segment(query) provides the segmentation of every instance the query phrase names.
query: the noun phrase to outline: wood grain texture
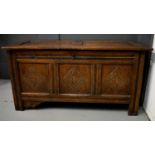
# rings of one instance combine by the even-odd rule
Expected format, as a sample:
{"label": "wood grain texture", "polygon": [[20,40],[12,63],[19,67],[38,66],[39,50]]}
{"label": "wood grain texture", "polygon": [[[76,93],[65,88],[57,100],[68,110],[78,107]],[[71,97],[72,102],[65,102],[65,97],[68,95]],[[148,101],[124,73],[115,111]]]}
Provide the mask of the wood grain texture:
{"label": "wood grain texture", "polygon": [[8,55],[9,53],[9,59],[10,57],[9,61],[10,67],[9,71],[10,69],[10,74],[12,85],[14,99],[15,109],[18,110],[24,110],[23,103],[22,99],[21,98],[20,91],[21,93],[21,87],[20,78],[18,72],[18,67],[16,61],[16,56],[13,54],[9,52]]}
{"label": "wood grain texture", "polygon": [[14,103],[16,110],[22,110],[23,108],[21,104],[21,99],[19,97],[19,93],[16,92],[18,92],[17,88],[16,84],[17,86],[16,79],[16,78],[14,70],[14,64],[13,66],[14,62],[13,60],[14,60],[13,56],[14,55],[8,52],[9,58],[9,69],[12,86],[12,89],[14,101]]}
{"label": "wood grain texture", "polygon": [[152,50],[149,48],[144,46],[144,45],[132,42],[122,42],[104,41],[76,41],[68,40],[65,40],[61,41],[56,41],[36,42],[24,43],[13,45],[2,47],[4,49],[21,50],[21,49],[46,50],[48,49],[49,50],[53,49],[58,50],[78,50],[135,50],[141,51]]}
{"label": "wood grain texture", "polygon": [[131,89],[130,93],[131,95],[129,107],[128,112],[129,115],[134,115],[134,109],[135,103],[136,91],[137,87],[136,89],[137,79],[138,75],[139,77],[138,72],[139,59],[139,55],[141,54],[138,54],[135,60],[135,62],[132,66],[132,74],[131,79],[132,77],[131,84]]}
{"label": "wood grain texture", "polygon": [[132,77],[131,65],[120,65],[114,64],[116,65],[103,65],[102,68],[102,84],[101,82],[102,88],[101,93],[104,94],[123,94],[127,95],[130,94],[131,84],[131,75]]}
{"label": "wood grain texture", "polygon": [[54,41],[50,42],[32,43],[8,46],[3,49],[8,49],[8,53],[10,58],[10,70],[15,106],[16,110],[20,110],[32,108],[35,108],[43,102],[58,102],[89,103],[96,104],[94,103],[107,104],[129,104],[128,114],[133,115],[138,114],[140,96],[142,87],[145,53],[150,53],[151,49],[135,43],[92,41]]}
{"label": "wood grain texture", "polygon": [[91,92],[91,65],[79,64],[60,64],[59,67],[60,86],[60,93],[63,94],[90,94]]}
{"label": "wood grain texture", "polygon": [[[48,83],[52,78],[53,77],[49,77],[49,66],[48,64],[39,64],[23,63],[19,63],[19,68],[20,80],[22,84],[21,86],[22,90],[22,92],[43,92],[43,93],[47,92],[51,89],[49,83]],[[51,73],[52,73],[52,69],[50,72]]]}
{"label": "wood grain texture", "polygon": [[144,59],[145,55],[143,54],[142,53],[139,57],[139,65],[137,75],[138,73],[137,78],[137,84],[136,89],[137,89],[136,93],[135,97],[136,95],[135,101],[135,105],[133,113],[136,115],[138,114],[139,106],[140,102],[139,104],[140,100],[140,96],[142,89],[143,74],[144,68]]}

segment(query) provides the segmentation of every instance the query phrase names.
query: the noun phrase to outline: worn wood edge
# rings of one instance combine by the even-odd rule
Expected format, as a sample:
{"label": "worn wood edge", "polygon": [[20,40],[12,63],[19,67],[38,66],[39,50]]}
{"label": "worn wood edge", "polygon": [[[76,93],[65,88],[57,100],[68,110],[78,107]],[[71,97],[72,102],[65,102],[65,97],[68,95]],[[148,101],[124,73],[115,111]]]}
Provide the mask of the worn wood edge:
{"label": "worn wood edge", "polygon": [[54,76],[52,75],[53,73],[53,66],[50,62],[48,65],[48,67],[49,81],[49,92],[51,95],[54,91],[54,86],[53,88],[54,84],[53,78],[50,78]]}
{"label": "worn wood edge", "polygon": [[16,93],[15,80],[13,75],[14,75],[12,67],[13,67],[12,57],[11,53],[8,52],[9,66],[9,71],[11,83],[12,90],[14,102],[15,108],[17,108],[16,111],[18,108],[17,109],[18,106],[18,99],[16,98],[18,98]]}
{"label": "worn wood edge", "polygon": [[68,97],[79,98],[83,97],[94,98],[94,99],[98,98],[102,98],[115,99],[113,98],[118,99],[119,99],[123,98],[121,99],[127,98],[125,99],[130,99],[130,95],[116,95],[118,94],[114,95],[112,94],[113,95],[105,94],[97,94],[92,96],[91,92],[90,94],[64,94],[62,93],[58,94],[52,93],[54,94],[47,93],[43,93],[39,92],[41,93],[37,92],[39,93],[29,92],[23,92],[22,91],[21,96],[26,97],[41,97],[39,96],[44,97],[50,98],[57,97],[64,98]]}
{"label": "worn wood edge", "polygon": [[122,52],[120,51],[124,52],[125,51],[129,51],[144,52],[148,52],[153,51],[153,48],[147,48],[143,49],[143,48],[138,49],[132,48],[118,48],[112,49],[104,48],[106,49],[102,48],[68,48],[70,47],[66,48],[30,48],[32,47],[28,48],[20,48],[2,47],[1,49],[3,50],[1,51],[8,50],[12,52],[15,51],[19,51],[21,52],[27,50],[27,51],[34,50],[38,51],[41,50],[46,50],[50,51],[53,50],[62,51],[66,50],[71,51],[73,50],[78,51],[98,51],[96,52],[101,51],[108,51],[106,52],[110,51],[114,51],[112,52],[117,51],[115,52],[119,51]]}
{"label": "worn wood edge", "polygon": [[[20,76],[18,71],[19,69],[18,62],[16,60],[16,55],[13,55],[13,65],[14,73],[13,71],[15,78],[16,76],[15,80],[16,86],[16,93],[18,97],[18,100],[19,104],[18,102],[19,108],[19,110],[24,110],[24,108],[22,102],[21,96],[20,93],[22,88],[20,87],[22,86],[21,83]],[[17,107],[16,110],[18,110]]]}
{"label": "worn wood edge", "polygon": [[150,71],[150,67],[151,53],[145,53],[145,57],[144,68],[143,75],[142,90],[140,100],[140,106],[143,105],[145,97],[146,89],[148,81],[149,71]]}
{"label": "worn wood edge", "polygon": [[140,102],[139,104],[140,98],[140,96],[142,89],[143,73],[144,69],[144,62],[145,56],[143,52],[140,56],[139,61],[139,68],[138,66],[139,70],[138,71],[137,84],[136,89],[137,87],[135,102],[134,110],[134,114],[137,115],[138,114],[139,106]]}
{"label": "worn wood edge", "polygon": [[10,67],[9,68],[11,80],[12,85],[12,89],[14,100],[15,109],[18,110],[24,110],[22,104],[18,102],[20,101],[21,102],[22,102],[20,98],[20,93],[17,92],[19,91],[18,88],[14,85],[17,85],[17,79],[14,78],[14,76],[16,73],[16,68],[15,59],[12,54],[8,52],[9,58],[9,65]]}
{"label": "worn wood edge", "polygon": [[129,107],[128,111],[128,115],[133,115],[135,100],[136,86],[136,84],[138,67],[139,54],[138,54],[136,59],[135,62],[132,67],[133,69],[132,83],[131,86],[131,95]]}
{"label": "worn wood edge", "polygon": [[[126,50],[145,51],[149,51],[154,49],[141,44],[136,42],[126,41],[128,42],[122,41],[82,41],[68,40],[64,40],[60,41],[56,40],[54,41],[50,41],[34,42],[21,44],[17,44],[5,46],[2,46],[1,49],[6,50],[25,50],[23,49],[30,50],[49,50],[53,49],[58,50],[79,50],[115,50]],[[114,46],[114,47],[112,46],[113,44]]]}
{"label": "worn wood edge", "polygon": [[54,81],[54,88],[55,92],[53,93],[58,94],[59,94],[60,89],[60,85],[59,81],[60,83],[59,78],[59,65],[60,64],[56,63],[54,65],[53,63],[54,71],[53,69],[54,73],[53,79]]}
{"label": "worn wood edge", "polygon": [[82,102],[87,103],[91,103],[96,104],[94,103],[109,104],[114,104],[112,103],[119,104],[129,104],[129,100],[124,100],[126,99],[122,100],[116,100],[100,99],[86,99],[82,98],[84,99],[69,98],[58,98],[60,97],[56,98],[44,98],[46,99],[42,98],[43,99],[39,98],[40,99],[36,98],[24,97],[21,99],[24,101],[28,100],[26,101],[30,100],[31,101],[46,102],[73,102],[78,103]]}

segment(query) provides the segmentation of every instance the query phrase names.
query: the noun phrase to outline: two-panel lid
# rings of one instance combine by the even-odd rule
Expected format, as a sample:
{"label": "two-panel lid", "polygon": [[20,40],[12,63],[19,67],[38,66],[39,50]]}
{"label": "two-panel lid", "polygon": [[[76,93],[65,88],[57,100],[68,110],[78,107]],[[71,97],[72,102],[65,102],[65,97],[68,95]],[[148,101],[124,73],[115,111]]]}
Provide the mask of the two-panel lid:
{"label": "two-panel lid", "polygon": [[113,51],[117,50],[138,51],[150,51],[153,49],[148,47],[147,47],[142,44],[137,43],[133,42],[125,42],[107,41],[74,41],[65,40],[61,41],[50,41],[32,42],[26,42],[18,44],[10,45],[2,47],[2,49],[13,50],[34,50],[106,50]]}

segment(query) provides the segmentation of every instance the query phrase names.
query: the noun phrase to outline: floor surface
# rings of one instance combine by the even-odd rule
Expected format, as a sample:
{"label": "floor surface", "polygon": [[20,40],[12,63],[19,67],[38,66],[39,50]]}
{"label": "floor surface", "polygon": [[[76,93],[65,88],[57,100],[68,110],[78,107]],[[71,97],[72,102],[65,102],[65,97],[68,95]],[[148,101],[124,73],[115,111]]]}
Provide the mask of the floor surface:
{"label": "floor surface", "polygon": [[138,116],[128,116],[127,110],[126,108],[114,109],[116,108],[111,109],[103,107],[101,108],[84,107],[80,107],[66,106],[68,107],[62,106],[54,106],[39,108],[39,109],[20,111],[15,111],[14,106],[12,93],[10,80],[0,80],[0,121],[148,121],[148,119],[145,113],[141,108]]}

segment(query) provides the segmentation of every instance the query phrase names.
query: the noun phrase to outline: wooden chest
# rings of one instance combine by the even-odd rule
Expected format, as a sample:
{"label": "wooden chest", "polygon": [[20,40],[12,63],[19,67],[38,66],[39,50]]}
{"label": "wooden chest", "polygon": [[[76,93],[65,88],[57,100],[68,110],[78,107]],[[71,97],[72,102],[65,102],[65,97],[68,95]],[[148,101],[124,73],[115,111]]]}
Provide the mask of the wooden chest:
{"label": "wooden chest", "polygon": [[151,49],[139,44],[130,42],[117,42],[95,41],[48,41],[50,42],[30,43],[26,42],[18,45],[11,45],[2,48],[7,49],[10,59],[10,69],[14,100],[16,110],[22,110],[30,108],[34,108],[43,102],[62,102],[85,103],[118,104],[129,104],[129,109],[128,111],[129,115],[135,115],[138,113],[140,96],[141,94],[143,75],[145,55],[153,50]]}

